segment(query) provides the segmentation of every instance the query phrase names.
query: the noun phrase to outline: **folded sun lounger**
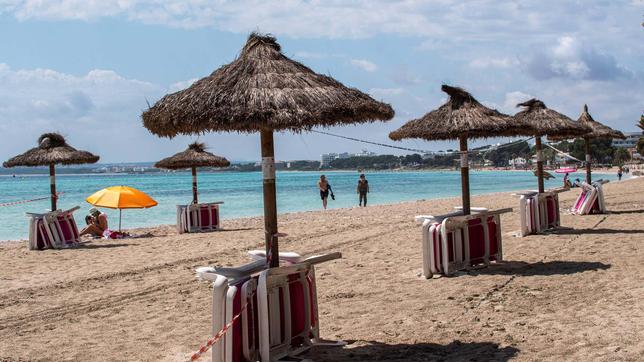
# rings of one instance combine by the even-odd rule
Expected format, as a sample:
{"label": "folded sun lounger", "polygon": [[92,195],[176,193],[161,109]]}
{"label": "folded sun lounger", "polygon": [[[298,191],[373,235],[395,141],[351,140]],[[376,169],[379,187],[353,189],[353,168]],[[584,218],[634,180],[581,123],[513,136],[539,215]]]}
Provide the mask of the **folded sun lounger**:
{"label": "folded sun lounger", "polygon": [[423,275],[427,278],[431,278],[435,274],[451,275],[454,271],[465,269],[478,264],[488,264],[492,261],[502,261],[502,242],[500,214],[512,211],[512,209],[484,210],[470,215],[463,215],[459,212],[433,217],[424,217],[422,233],[423,267]]}
{"label": "folded sun lounger", "polygon": [[602,185],[609,181],[600,179],[590,184],[583,182],[581,184],[581,190],[580,194],[573,205],[571,212],[574,214],[582,215],[593,214],[601,214],[606,212]]}
{"label": "folded sun lounger", "polygon": [[[306,350],[319,341],[319,327],[314,265],[341,257],[340,252],[305,258],[300,258],[299,262],[277,268],[267,269],[265,260],[257,260],[237,268],[214,268],[208,267],[196,269],[198,277],[213,282],[212,323],[212,332],[214,336],[239,314],[238,318],[220,341],[213,345],[212,362],[239,361],[275,361],[296,355]],[[294,261],[295,255],[289,255],[290,259]]]}
{"label": "folded sun lounger", "polygon": [[51,248],[60,249],[77,245],[80,241],[79,231],[72,213],[81,207],[77,206],[71,209],[62,211],[58,210],[42,214],[34,213],[25,213],[29,218],[29,250],[39,250]]}
{"label": "folded sun lounger", "polygon": [[207,203],[183,205],[177,205],[177,229],[179,234],[197,232],[204,232],[218,230],[220,227],[220,220],[219,205],[224,203],[222,202],[215,202],[211,203]]}
{"label": "folded sun lounger", "polygon": [[518,192],[512,195],[519,196],[519,209],[521,224],[521,229],[519,233],[521,237],[540,232],[544,230],[555,228],[560,226],[560,215],[558,194],[569,189],[564,188],[559,188],[540,193],[533,191]]}

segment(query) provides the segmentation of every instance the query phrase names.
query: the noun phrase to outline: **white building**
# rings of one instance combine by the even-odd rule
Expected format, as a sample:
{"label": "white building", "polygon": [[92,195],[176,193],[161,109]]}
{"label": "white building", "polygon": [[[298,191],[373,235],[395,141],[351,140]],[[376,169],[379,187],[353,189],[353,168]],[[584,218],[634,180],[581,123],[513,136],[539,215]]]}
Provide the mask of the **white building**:
{"label": "white building", "polygon": [[320,158],[320,163],[321,161],[320,168],[329,166],[332,161],[338,159],[347,159],[351,157],[357,157],[374,156],[377,154],[364,149],[359,153],[351,154],[347,152],[337,153],[332,153],[322,154]]}
{"label": "white building", "polygon": [[612,142],[612,146],[614,147],[625,148],[635,148],[639,139],[643,136],[641,132],[624,132],[626,139],[623,140],[619,139],[613,139]]}
{"label": "white building", "polygon": [[320,163],[320,167],[324,167],[329,166],[330,162],[338,158],[338,154],[336,153],[328,153],[326,154],[322,154],[321,156]]}
{"label": "white building", "polygon": [[365,149],[364,148],[361,152],[353,154],[351,155],[354,157],[363,157],[374,156],[377,154],[374,152],[372,152]]}
{"label": "white building", "polygon": [[512,166],[516,168],[523,168],[527,165],[527,161],[525,158],[521,157],[517,157],[513,159],[511,159],[508,161],[510,166]]}

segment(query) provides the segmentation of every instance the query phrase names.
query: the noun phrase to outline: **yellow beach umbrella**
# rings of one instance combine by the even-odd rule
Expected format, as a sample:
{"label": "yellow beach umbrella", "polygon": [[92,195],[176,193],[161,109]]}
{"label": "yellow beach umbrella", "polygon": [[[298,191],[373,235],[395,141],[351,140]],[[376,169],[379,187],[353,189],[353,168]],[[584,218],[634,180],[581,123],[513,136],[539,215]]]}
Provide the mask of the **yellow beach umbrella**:
{"label": "yellow beach umbrella", "polygon": [[153,207],[158,204],[156,201],[142,191],[126,186],[112,186],[96,192],[87,198],[86,199],[87,202],[95,206],[115,209],[119,209],[119,232],[121,229],[121,209],[136,209]]}

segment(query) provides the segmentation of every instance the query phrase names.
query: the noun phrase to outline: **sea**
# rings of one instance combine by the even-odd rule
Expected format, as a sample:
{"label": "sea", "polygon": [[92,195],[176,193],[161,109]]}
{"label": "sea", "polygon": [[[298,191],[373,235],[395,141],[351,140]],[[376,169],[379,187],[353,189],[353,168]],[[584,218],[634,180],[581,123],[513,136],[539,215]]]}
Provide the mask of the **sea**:
{"label": "sea", "polygon": [[[86,197],[103,188],[118,185],[125,185],[139,189],[158,201],[158,206],[147,209],[134,209],[122,210],[122,225],[124,229],[176,223],[176,205],[189,203],[192,198],[191,184],[192,180],[189,172],[165,173],[57,175],[57,190],[62,193],[57,207],[64,209],[81,206],[75,214],[78,225],[84,224],[84,216],[92,206],[85,201]],[[372,206],[424,199],[434,199],[460,196],[460,171],[384,171],[366,173],[370,188],[368,204]],[[198,174],[199,198],[201,202],[222,201],[221,210],[222,219],[263,215],[262,194],[262,176],[260,172],[202,172]],[[277,171],[277,194],[278,214],[322,209],[317,183],[321,172]],[[472,195],[505,191],[532,190],[537,187],[537,180],[532,171],[490,171],[470,170],[470,186]],[[19,240],[28,238],[28,222],[25,212],[39,213],[48,211],[50,204],[49,199],[0,207],[0,240]],[[47,175],[0,176],[0,204],[49,196],[49,184]],[[356,187],[359,173],[347,171],[333,171],[326,174],[335,196],[335,200],[329,199],[329,209],[358,206]],[[104,209],[108,216],[111,228],[118,228],[118,210]],[[556,178],[546,181],[546,188],[562,186],[562,176],[555,173]],[[615,174],[597,174],[594,178],[617,179]],[[571,180],[584,178],[582,172],[570,174]]]}

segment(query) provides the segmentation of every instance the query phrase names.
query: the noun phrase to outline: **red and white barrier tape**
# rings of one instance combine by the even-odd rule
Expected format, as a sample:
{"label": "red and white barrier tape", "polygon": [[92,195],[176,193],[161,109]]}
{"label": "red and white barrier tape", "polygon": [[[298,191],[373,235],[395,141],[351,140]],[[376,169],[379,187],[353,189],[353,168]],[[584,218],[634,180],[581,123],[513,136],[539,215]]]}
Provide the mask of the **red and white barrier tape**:
{"label": "red and white barrier tape", "polygon": [[189,361],[196,361],[216,343],[222,338],[233,325],[234,323],[241,315],[245,310],[248,305],[248,299],[242,307],[238,314],[233,317],[229,323],[228,323],[218,332],[212,338],[207,341],[207,343],[191,356]]}
{"label": "red and white barrier tape", "polygon": [[[242,307],[239,313],[234,316],[229,323],[228,323],[218,332],[203,346],[196,352],[192,355],[189,361],[196,361],[216,343],[223,337],[245,310],[248,305],[248,301],[242,306]],[[284,233],[276,233],[271,236],[270,241],[268,246],[267,261],[269,267],[272,259],[272,244],[275,237],[285,237],[288,235]],[[251,294],[251,299],[253,296]]]}
{"label": "red and white barrier tape", "polygon": [[[34,199],[17,201],[5,203],[0,204],[0,207],[10,206],[27,203],[37,201],[49,199],[51,198],[51,196],[47,196],[47,197],[36,198]],[[58,199],[59,196],[63,194],[63,192],[61,192],[56,194],[55,198]]]}

